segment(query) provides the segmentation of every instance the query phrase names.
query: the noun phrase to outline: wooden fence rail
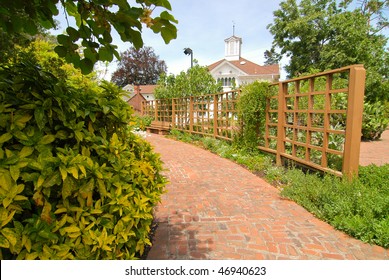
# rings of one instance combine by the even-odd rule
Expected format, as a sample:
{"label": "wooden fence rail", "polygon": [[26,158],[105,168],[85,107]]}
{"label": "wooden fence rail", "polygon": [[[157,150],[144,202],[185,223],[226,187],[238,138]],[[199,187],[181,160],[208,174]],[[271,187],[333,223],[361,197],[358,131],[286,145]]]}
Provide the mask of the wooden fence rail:
{"label": "wooden fence rail", "polygon": [[142,110],[142,114],[152,116],[157,121],[170,123],[173,128],[182,131],[214,137],[227,140],[232,140],[234,134],[239,127],[236,106],[237,98],[239,94],[239,90],[194,97],[163,99],[143,102]]}
{"label": "wooden fence rail", "polygon": [[[275,154],[277,164],[281,166],[283,159],[288,159],[312,168],[338,175],[345,175],[350,178],[358,173],[365,79],[365,70],[362,65],[352,65],[346,67],[276,83],[270,85],[278,88],[278,95],[267,99],[266,116],[264,131],[259,137],[259,150]],[[142,107],[142,114],[152,116],[157,121],[166,122],[173,127],[179,130],[228,140],[232,140],[241,125],[236,108],[236,105],[240,90],[203,96],[149,101],[143,102]]]}

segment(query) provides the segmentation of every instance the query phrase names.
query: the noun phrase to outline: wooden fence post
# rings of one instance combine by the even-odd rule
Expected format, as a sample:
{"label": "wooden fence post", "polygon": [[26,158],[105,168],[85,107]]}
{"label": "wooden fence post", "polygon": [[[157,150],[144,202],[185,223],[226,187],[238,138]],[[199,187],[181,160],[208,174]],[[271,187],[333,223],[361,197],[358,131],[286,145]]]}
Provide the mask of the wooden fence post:
{"label": "wooden fence post", "polygon": [[176,99],[172,98],[172,105],[171,118],[172,128],[176,127],[175,126],[175,118],[176,120],[175,113],[175,100]]}
{"label": "wooden fence post", "polygon": [[193,96],[190,97],[189,110],[189,131],[192,132],[193,132],[193,128],[194,116],[193,100]]}
{"label": "wooden fence post", "polygon": [[157,121],[158,121],[158,100],[154,100],[154,120]]}
{"label": "wooden fence post", "polygon": [[282,159],[281,154],[285,152],[285,147],[284,143],[285,135],[285,131],[284,127],[285,123],[285,100],[284,96],[287,92],[287,85],[289,84],[285,83],[279,82],[278,101],[278,116],[277,137],[277,143],[276,164],[279,166],[283,165],[282,164]]}
{"label": "wooden fence post", "polygon": [[343,161],[342,173],[350,179],[354,176],[358,175],[360,148],[361,135],[363,115],[364,96],[366,71],[362,65],[354,65],[350,70],[349,83],[348,102],[347,111],[346,134]]}
{"label": "wooden fence post", "polygon": [[214,107],[213,108],[213,134],[215,138],[218,136],[218,130],[217,132],[218,126],[218,96],[219,95],[215,94],[213,100],[214,98],[213,103]]}

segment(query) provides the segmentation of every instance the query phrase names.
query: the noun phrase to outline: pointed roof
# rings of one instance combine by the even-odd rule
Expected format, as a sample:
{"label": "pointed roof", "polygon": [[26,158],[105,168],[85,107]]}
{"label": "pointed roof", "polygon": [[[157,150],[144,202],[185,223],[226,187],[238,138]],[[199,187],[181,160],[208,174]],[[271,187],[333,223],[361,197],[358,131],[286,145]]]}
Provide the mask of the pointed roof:
{"label": "pointed roof", "polygon": [[224,40],[225,42],[232,41],[242,41],[242,38],[234,35]]}
{"label": "pointed roof", "polygon": [[279,74],[279,66],[278,64],[270,65],[266,65],[262,66],[254,63],[244,58],[240,57],[240,59],[238,60],[233,61],[229,61],[225,59],[220,60],[208,66],[209,71],[211,71],[219,66],[225,62],[231,64],[235,67],[246,73],[248,75],[256,75],[275,74]]}
{"label": "pointed roof", "polygon": [[143,94],[153,94],[155,89],[158,86],[156,85],[140,85],[140,93]]}

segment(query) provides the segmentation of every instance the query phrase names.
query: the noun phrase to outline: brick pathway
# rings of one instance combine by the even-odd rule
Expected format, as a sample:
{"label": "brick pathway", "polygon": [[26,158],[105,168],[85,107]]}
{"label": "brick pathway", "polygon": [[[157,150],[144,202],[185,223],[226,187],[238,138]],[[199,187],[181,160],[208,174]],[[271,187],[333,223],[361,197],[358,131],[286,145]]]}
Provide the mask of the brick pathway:
{"label": "brick pathway", "polygon": [[389,163],[389,129],[383,132],[380,140],[376,141],[365,142],[361,142],[360,155],[360,165],[366,166],[372,163],[377,165],[381,165],[385,163]]}
{"label": "brick pathway", "polygon": [[389,259],[389,251],[377,246],[373,246],[354,239],[334,229],[329,225],[317,219],[311,214],[295,203],[280,197],[278,190],[240,166],[200,148],[187,144],[167,139],[157,134],[146,137],[155,147],[156,152],[160,153],[167,169],[166,174],[171,183],[167,186],[168,192],[162,196],[162,204],[157,208],[156,215],[159,225],[156,233],[154,245],[148,255],[148,259],[291,259]]}

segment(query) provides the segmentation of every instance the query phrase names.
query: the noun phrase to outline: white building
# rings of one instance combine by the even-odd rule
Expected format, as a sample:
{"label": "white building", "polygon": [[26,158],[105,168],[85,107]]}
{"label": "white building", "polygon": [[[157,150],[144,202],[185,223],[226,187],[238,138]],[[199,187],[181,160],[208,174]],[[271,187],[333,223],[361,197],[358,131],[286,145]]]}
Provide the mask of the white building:
{"label": "white building", "polygon": [[238,88],[243,85],[257,80],[262,81],[277,82],[280,77],[279,64],[261,66],[241,57],[241,53],[242,39],[234,35],[225,40],[225,55],[224,59],[218,61],[208,66],[208,68],[211,74],[217,81],[222,83],[223,89],[225,91],[229,91],[234,87]]}

